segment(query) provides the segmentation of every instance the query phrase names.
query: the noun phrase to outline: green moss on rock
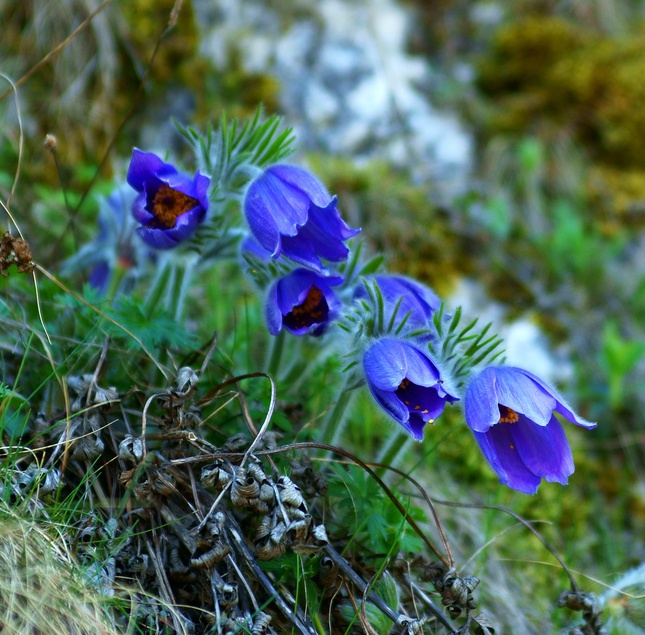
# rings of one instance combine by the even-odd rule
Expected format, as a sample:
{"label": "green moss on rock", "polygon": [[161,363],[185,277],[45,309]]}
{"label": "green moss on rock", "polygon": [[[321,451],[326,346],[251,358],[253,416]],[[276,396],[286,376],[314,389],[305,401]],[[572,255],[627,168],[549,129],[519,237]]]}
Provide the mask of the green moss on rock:
{"label": "green moss on rock", "polygon": [[[491,49],[478,65],[478,86],[493,101],[484,128],[483,137],[488,138],[498,135],[520,136],[555,127],[565,131],[584,147],[594,166],[592,182],[587,189],[593,202],[609,205],[621,215],[643,201],[645,158],[642,148],[642,135],[645,128],[645,82],[645,35],[638,30],[628,38],[613,38],[554,16],[530,16],[501,27],[493,38]],[[598,207],[600,219],[604,222],[606,209]]]}

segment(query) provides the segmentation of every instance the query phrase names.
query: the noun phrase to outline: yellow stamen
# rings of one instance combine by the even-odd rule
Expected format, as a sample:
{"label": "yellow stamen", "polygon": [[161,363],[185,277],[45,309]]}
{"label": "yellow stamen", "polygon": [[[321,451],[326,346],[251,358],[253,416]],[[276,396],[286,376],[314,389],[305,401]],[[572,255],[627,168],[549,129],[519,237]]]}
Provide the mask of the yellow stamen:
{"label": "yellow stamen", "polygon": [[498,405],[500,414],[499,423],[514,423],[518,421],[519,417],[518,413],[511,409],[502,405]]}
{"label": "yellow stamen", "polygon": [[[421,405],[417,404],[412,407],[410,400],[402,399],[403,403],[408,407],[408,409],[415,412],[419,412],[426,415],[429,411],[428,409],[422,409]],[[404,377],[400,383],[397,391],[397,395],[401,400],[402,396],[400,392],[407,390],[412,384],[408,378]]]}

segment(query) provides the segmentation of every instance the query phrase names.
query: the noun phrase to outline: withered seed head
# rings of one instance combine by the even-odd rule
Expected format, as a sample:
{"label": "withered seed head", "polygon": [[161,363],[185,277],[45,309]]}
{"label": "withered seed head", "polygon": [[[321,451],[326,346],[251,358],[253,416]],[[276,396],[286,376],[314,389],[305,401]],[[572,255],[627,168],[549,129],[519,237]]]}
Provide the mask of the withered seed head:
{"label": "withered seed head", "polygon": [[199,376],[191,367],[183,367],[179,369],[175,383],[175,389],[181,394],[185,394],[195,389],[199,381]]}
{"label": "withered seed head", "polygon": [[214,545],[212,549],[197,557],[191,558],[190,563],[191,568],[202,569],[211,568],[223,559],[230,551],[230,547],[219,542]]}
{"label": "withered seed head", "polygon": [[57,137],[49,132],[45,137],[43,144],[46,149],[51,152],[55,151],[57,147]]}

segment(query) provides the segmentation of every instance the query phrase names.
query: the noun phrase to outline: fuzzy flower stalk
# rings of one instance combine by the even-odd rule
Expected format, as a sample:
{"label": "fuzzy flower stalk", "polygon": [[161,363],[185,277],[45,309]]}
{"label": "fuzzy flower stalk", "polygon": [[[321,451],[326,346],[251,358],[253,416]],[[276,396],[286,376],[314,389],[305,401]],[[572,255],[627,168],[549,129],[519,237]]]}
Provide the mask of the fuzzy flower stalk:
{"label": "fuzzy flower stalk", "polygon": [[486,459],[499,477],[501,483],[513,489],[529,494],[535,494],[542,479],[566,485],[569,477],[575,469],[571,450],[562,426],[556,417],[555,412],[574,425],[588,429],[596,428],[596,424],[587,421],[575,414],[563,398],[551,387],[530,372],[515,367],[491,366],[486,368],[471,381],[465,396],[465,417]]}

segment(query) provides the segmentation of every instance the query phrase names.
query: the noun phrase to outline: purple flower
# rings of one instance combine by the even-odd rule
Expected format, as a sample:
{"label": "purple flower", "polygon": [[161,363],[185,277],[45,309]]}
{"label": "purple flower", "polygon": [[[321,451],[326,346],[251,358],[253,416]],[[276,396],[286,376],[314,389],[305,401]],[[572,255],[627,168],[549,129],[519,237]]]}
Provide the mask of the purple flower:
{"label": "purple flower", "polygon": [[432,423],[442,414],[445,404],[456,402],[458,398],[448,393],[445,388],[440,372],[432,360],[420,349],[406,341],[389,338],[384,338],[375,342],[364,354],[363,365],[369,389],[379,405],[417,440],[423,440],[423,428],[428,423]]}
{"label": "purple flower", "polygon": [[108,290],[116,269],[120,269],[123,276],[120,282],[118,290],[124,292],[132,288],[137,279],[151,260],[153,255],[149,248],[139,240],[134,231],[136,222],[130,212],[136,195],[128,185],[124,183],[113,191],[107,199],[101,197],[99,201],[98,230],[93,240],[85,245],[71,258],[64,263],[62,269],[65,274],[81,269],[90,269],[88,283],[102,294]]}
{"label": "purple flower", "polygon": [[530,372],[518,368],[502,367],[487,367],[472,381],[467,390],[465,400],[465,416],[467,424],[472,430],[486,458],[499,477],[501,483],[527,494],[535,494],[542,478],[565,485],[574,470],[572,454],[562,426],[554,414],[556,412],[573,424],[589,429],[597,426],[576,415],[556,391]]}
{"label": "purple flower", "polygon": [[139,194],[133,205],[133,215],[142,226],[137,228],[137,232],[147,244],[157,249],[169,249],[175,247],[192,234],[205,215],[209,204],[207,194],[210,178],[197,171],[192,179],[186,175],[179,173],[173,165],[164,162],[153,153],[145,152],[134,148],[126,180]]}
{"label": "purple flower", "polygon": [[334,262],[340,262],[348,257],[348,249],[343,242],[360,232],[360,229],[352,229],[342,219],[337,209],[337,198],[331,196],[321,182],[312,174],[301,168],[288,165],[274,165],[266,170],[250,184],[244,202],[244,208],[249,228],[258,241],[275,259],[282,255],[298,263],[322,272],[321,258]]}
{"label": "purple flower", "polygon": [[[408,315],[406,325],[413,329],[418,329],[427,326],[430,318],[441,306],[441,299],[428,287],[410,278],[399,275],[382,274],[374,276],[386,304],[386,320],[388,320],[391,312],[400,300],[397,312],[398,323]],[[364,285],[360,285],[355,288],[354,299],[369,298]]]}
{"label": "purple flower", "polygon": [[265,307],[266,318],[269,332],[273,335],[277,335],[283,327],[295,335],[311,334],[317,336],[322,334],[328,325],[338,314],[342,305],[330,287],[342,284],[344,278],[336,276],[324,276],[310,270],[299,268],[275,282],[269,290]]}
{"label": "purple flower", "polygon": [[88,282],[90,286],[98,290],[100,294],[105,294],[108,288],[109,282],[112,276],[113,271],[106,259],[97,263],[90,272],[88,278]]}

